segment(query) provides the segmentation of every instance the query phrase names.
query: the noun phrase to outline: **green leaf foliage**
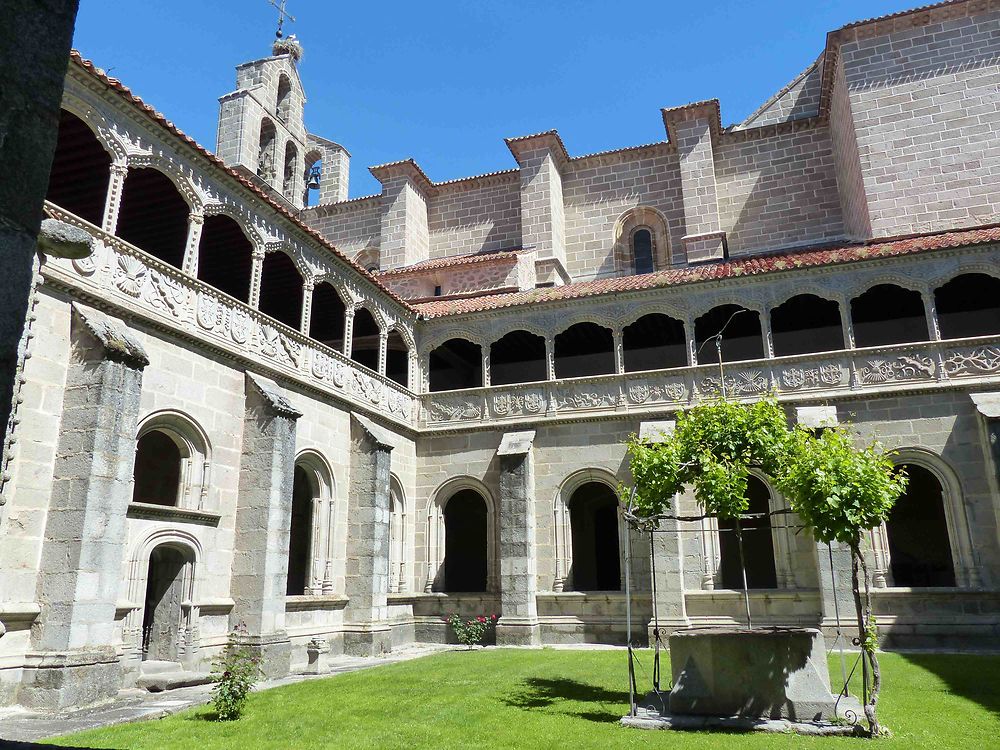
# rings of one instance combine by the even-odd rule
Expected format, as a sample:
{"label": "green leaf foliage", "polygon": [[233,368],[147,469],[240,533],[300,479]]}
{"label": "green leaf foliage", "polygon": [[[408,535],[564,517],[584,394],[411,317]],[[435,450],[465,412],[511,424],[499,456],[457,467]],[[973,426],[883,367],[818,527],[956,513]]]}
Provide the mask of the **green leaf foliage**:
{"label": "green leaf foliage", "polygon": [[858,449],[853,435],[843,427],[824,429],[818,436],[801,429],[793,432],[791,456],[783,472],[775,477],[777,486],[788,499],[792,509],[811,530],[815,538],[824,542],[835,541],[855,545],[860,531],[875,528],[886,520],[896,500],[904,493],[908,479],[903,471],[894,468],[885,449],[877,441]]}
{"label": "green leaf foliage", "polygon": [[[626,445],[635,489],[633,509],[636,516],[655,516],[671,510],[673,497],[689,485],[704,513],[722,518],[735,518],[747,511],[746,489],[751,469],[769,476],[787,498],[792,509],[818,540],[855,544],[861,531],[881,525],[906,487],[906,474],[894,468],[885,449],[877,442],[858,448],[853,434],[843,427],[825,429],[818,434],[801,428],[789,428],[784,411],[773,398],[747,404],[717,400],[678,413],[675,431],[654,442],[631,435]],[[631,488],[623,487],[620,494],[626,498]]]}

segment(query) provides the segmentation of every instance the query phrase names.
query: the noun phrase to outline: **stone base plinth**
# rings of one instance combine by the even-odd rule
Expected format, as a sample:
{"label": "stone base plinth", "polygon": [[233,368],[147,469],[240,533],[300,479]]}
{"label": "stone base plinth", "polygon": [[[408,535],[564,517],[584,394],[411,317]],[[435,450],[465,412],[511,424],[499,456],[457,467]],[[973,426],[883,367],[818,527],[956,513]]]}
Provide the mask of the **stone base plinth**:
{"label": "stone base plinth", "polygon": [[240,641],[260,657],[260,668],[265,677],[269,679],[274,679],[286,676],[291,672],[291,656],[292,644],[285,633],[276,633],[266,636],[255,636],[245,637]]}
{"label": "stone base plinth", "polygon": [[71,707],[76,708],[100,703],[113,699],[123,686],[123,672],[114,649],[99,650],[63,653],[33,653],[27,655],[27,662],[17,694],[18,703],[26,707],[46,711],[57,711]]}
{"label": "stone base plinth", "polygon": [[496,646],[541,646],[541,630],[538,621],[519,621],[501,617],[498,621],[496,627]]}
{"label": "stone base plinth", "polygon": [[666,708],[673,717],[685,715],[761,719],[786,719],[795,722],[833,721],[837,719],[837,696],[831,693],[824,640],[820,631],[810,628],[771,628],[751,630],[697,628],[671,633],[669,640],[673,685]]}
{"label": "stone base plinth", "polygon": [[392,636],[391,629],[387,626],[383,628],[374,627],[355,630],[345,630],[343,635],[344,641],[344,654],[351,656],[377,657],[392,653]]}

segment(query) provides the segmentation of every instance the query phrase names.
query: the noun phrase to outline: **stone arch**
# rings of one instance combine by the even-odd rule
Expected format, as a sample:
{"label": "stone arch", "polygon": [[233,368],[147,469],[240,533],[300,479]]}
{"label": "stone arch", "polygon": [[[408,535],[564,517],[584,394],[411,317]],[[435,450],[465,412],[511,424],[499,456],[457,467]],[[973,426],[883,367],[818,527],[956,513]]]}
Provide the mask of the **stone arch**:
{"label": "stone arch", "polygon": [[91,128],[95,135],[112,158],[113,165],[126,165],[128,157],[128,145],[120,139],[104,114],[89,104],[67,91],[63,96],[61,108],[76,116]]}
{"label": "stone arch", "polygon": [[[590,483],[603,484],[617,496],[618,481],[614,474],[605,468],[595,467],[587,467],[575,471],[565,478],[557,489],[553,501],[553,521],[555,552],[555,573],[552,590],[558,592],[568,590],[573,586],[572,575],[574,551],[572,515],[570,505],[576,492]],[[619,512],[617,520],[617,527],[619,558],[619,576],[624,570],[625,529]]]}
{"label": "stone arch", "polygon": [[697,364],[715,364],[718,360],[718,352],[713,341],[719,332],[723,331],[721,353],[723,362],[755,360],[763,359],[767,354],[764,332],[764,317],[758,308],[738,303],[719,303],[693,320],[693,334]]}
{"label": "stone arch", "polygon": [[120,199],[114,231],[117,236],[164,262],[178,269],[183,267],[187,246],[190,218],[192,214],[192,198],[177,186],[183,181],[157,164],[145,166],[133,166],[126,171],[121,189]]}
{"label": "stone arch", "polygon": [[652,244],[652,270],[661,270],[671,267],[671,251],[668,224],[664,214],[650,206],[638,206],[627,210],[619,216],[615,223],[613,232],[615,266],[618,275],[630,275],[636,272],[635,258],[633,252],[633,239],[636,232],[644,228],[650,232]]}
{"label": "stone arch", "polygon": [[162,173],[173,182],[178,191],[187,203],[191,212],[196,213],[202,213],[205,203],[188,175],[183,173],[180,166],[175,162],[168,158],[158,154],[130,154],[126,160],[126,166],[130,169],[152,168]]}
{"label": "stone arch", "polygon": [[206,218],[216,216],[224,216],[233,220],[241,229],[254,248],[262,252],[267,252],[269,244],[273,247],[284,244],[282,243],[267,243],[263,236],[254,224],[251,215],[247,211],[227,203],[217,202],[204,205],[201,212]]}
{"label": "stone arch", "polygon": [[383,331],[385,331],[385,320],[375,305],[368,301],[362,301],[354,304],[351,327],[350,358],[354,361],[376,372],[379,368],[380,350]]}
{"label": "stone arch", "polygon": [[787,298],[779,304],[772,306],[769,311],[769,327],[775,356],[792,356],[800,354],[844,350],[847,338],[843,325],[843,307],[839,300],[802,291]]}
{"label": "stone arch", "polygon": [[197,536],[185,529],[169,527],[153,530],[133,544],[126,568],[127,582],[127,601],[133,604],[123,623],[123,638],[125,650],[137,661],[143,660],[147,640],[144,625],[149,622],[150,589],[149,572],[154,552],[163,549],[176,550],[183,560],[176,582],[180,610],[177,625],[178,659],[190,668],[194,663],[199,643],[199,587],[198,568],[204,556],[203,546]]}
{"label": "stone arch", "polygon": [[332,541],[335,518],[333,473],[326,458],[315,449],[304,449],[297,454],[294,465],[293,490],[288,555],[286,595],[314,595],[329,590],[332,586]]}
{"label": "stone arch", "polygon": [[456,333],[428,351],[426,357],[427,392],[483,387],[483,347],[476,339]]}
{"label": "stone arch", "polygon": [[380,256],[379,248],[373,246],[369,246],[356,254],[353,259],[354,263],[363,269],[370,272],[376,272],[381,269]]}
{"label": "stone arch", "polygon": [[249,303],[252,297],[255,259],[262,250],[255,232],[229,210],[219,206],[212,206],[206,209],[206,216],[198,246],[197,275],[198,279],[244,303]]}
{"label": "stone arch", "polygon": [[[404,387],[413,389],[413,380],[414,364],[416,356],[416,349],[412,336],[405,326],[396,320],[385,330],[386,350],[385,358],[386,368],[386,377]],[[401,344],[405,349],[405,351],[399,349],[397,344]]]}
{"label": "stone arch", "polygon": [[300,173],[298,148],[290,138],[286,143],[283,154],[282,193],[289,201],[296,203],[300,190]]}
{"label": "stone arch", "polygon": [[105,210],[111,178],[111,170],[115,155],[100,138],[93,125],[64,107],[59,114],[58,132],[46,194],[46,199],[98,227],[103,227]]}
{"label": "stone arch", "polygon": [[[860,348],[929,340],[932,323],[927,314],[926,298],[922,289],[916,285],[907,286],[881,282],[870,285],[861,293],[851,297],[849,304],[850,317],[856,346]],[[891,295],[887,300],[881,295]]]}
{"label": "stone arch", "polygon": [[200,510],[210,509],[209,490],[211,483],[211,446],[205,430],[190,416],[182,412],[170,409],[154,411],[140,421],[136,435],[136,463],[133,470],[133,502],[143,502],[143,498],[136,494],[143,492],[138,475],[140,471],[156,471],[155,459],[151,465],[139,467],[138,458],[142,441],[155,433],[170,441],[177,451],[176,481],[177,485],[175,506]]}
{"label": "stone arch", "polygon": [[995,272],[969,271],[964,269],[933,289],[934,308],[940,333],[942,339],[953,339],[1000,334],[1000,276]]}
{"label": "stone arch", "polygon": [[321,150],[314,148],[306,150],[303,159],[303,168],[302,173],[303,185],[302,202],[305,207],[311,205],[311,191],[315,190],[317,197],[323,186],[323,154]]}
{"label": "stone arch", "polygon": [[496,504],[492,494],[482,481],[470,476],[458,476],[450,479],[441,484],[431,495],[427,510],[427,556],[428,564],[424,592],[441,591],[446,585],[444,568],[446,539],[445,518],[445,510],[450,500],[464,491],[471,491],[477,493],[484,503],[486,508],[486,591],[497,591],[497,519]]}
{"label": "stone arch", "polygon": [[620,316],[615,320],[617,326],[623,328],[650,314],[661,314],[684,322],[690,313],[685,307],[667,302],[658,301],[654,303],[638,305],[631,309],[627,313]]}
{"label": "stone arch", "polygon": [[[941,499],[945,518],[956,586],[973,587],[979,585],[979,577],[975,566],[971,530],[960,480],[949,464],[938,454],[921,447],[906,447],[893,450],[891,460],[895,466],[914,465],[926,470],[936,479],[942,494]],[[887,526],[883,525],[872,531],[872,544],[875,561],[873,576],[876,587],[885,587],[891,582],[891,557],[889,549],[889,536]]]}
{"label": "stone arch", "polygon": [[389,593],[408,592],[411,588],[409,577],[412,568],[412,550],[410,521],[408,514],[408,505],[404,489],[396,474],[391,472],[389,489],[390,503],[389,536]]}
{"label": "stone arch", "polygon": [[556,379],[614,374],[616,370],[615,336],[613,328],[587,319],[579,322],[561,326],[561,330],[553,336],[553,360]]}

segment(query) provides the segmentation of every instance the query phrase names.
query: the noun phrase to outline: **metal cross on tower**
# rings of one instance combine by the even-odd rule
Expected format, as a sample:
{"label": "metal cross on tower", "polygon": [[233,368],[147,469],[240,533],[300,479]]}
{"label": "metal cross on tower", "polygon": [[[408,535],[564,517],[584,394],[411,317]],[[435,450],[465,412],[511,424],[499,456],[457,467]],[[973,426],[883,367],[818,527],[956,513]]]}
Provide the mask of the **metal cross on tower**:
{"label": "metal cross on tower", "polygon": [[296,21],[295,17],[290,14],[285,10],[286,0],[280,0],[280,4],[274,0],[268,0],[269,4],[278,10],[279,18],[276,33],[276,38],[281,39],[283,35],[282,30],[283,24],[286,19],[292,22]]}

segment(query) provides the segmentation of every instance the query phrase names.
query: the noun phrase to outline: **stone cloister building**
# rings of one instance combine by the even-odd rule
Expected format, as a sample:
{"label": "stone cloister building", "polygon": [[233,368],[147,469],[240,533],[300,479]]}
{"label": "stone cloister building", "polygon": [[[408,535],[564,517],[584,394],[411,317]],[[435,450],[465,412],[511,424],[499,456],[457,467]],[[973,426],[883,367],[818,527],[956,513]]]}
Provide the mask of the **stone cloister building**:
{"label": "stone cloister building", "polygon": [[[327,653],[380,654],[406,643],[445,641],[444,614],[498,613],[499,644],[622,642],[625,636],[624,558],[631,549],[633,614],[642,641],[654,615],[665,629],[742,621],[734,537],[715,520],[666,522],[653,540],[622,528],[615,492],[629,476],[622,442],[629,434],[660,435],[677,410],[720,392],[749,400],[774,392],[793,421],[815,427],[845,421],[892,447],[912,481],[889,522],[868,539],[880,628],[886,645],[995,647],[1000,630],[1000,190],[1000,97],[1000,2],[961,0],[846,26],[829,34],[816,60],[743,122],[723,127],[715,99],[662,110],[663,141],[585,156],[569,155],[556,130],[507,140],[514,166],[507,171],[435,183],[410,159],[373,167],[380,194],[349,199],[347,149],[306,129],[297,42],[281,41],[269,57],[239,66],[236,91],[221,97],[217,155],[210,154],[116,80],[75,53],[69,63],[46,214],[92,236],[89,258],[40,256],[12,430],[4,448],[0,524],[0,703],[56,709],[101,701],[158,673],[203,673],[239,623],[272,676],[301,670]],[[817,545],[779,512],[747,531],[748,574],[755,622],[836,628],[835,609],[850,610],[846,551]],[[784,502],[762,475],[747,490],[753,512],[782,510]],[[694,499],[683,496],[677,508],[695,515]]]}

